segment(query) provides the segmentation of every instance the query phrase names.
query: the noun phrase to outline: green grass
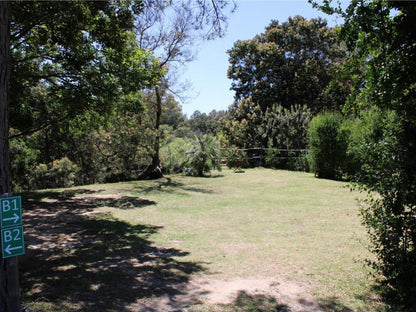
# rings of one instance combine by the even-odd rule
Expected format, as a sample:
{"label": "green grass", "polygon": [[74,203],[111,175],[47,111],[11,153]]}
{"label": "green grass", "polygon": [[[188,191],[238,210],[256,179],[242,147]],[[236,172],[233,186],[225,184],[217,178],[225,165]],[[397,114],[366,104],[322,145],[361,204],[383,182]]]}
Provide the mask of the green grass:
{"label": "green grass", "polygon": [[[350,192],[345,183],[318,179],[306,173],[261,169],[249,169],[242,173],[225,170],[207,178],[172,176],[158,180],[86,186],[64,190],[51,190],[24,195],[28,209],[25,219],[32,228],[27,231],[27,244],[34,240],[35,249],[27,245],[28,253],[22,260],[22,285],[25,300],[31,306],[48,311],[127,311],[128,304],[173,293],[188,283],[191,278],[201,276],[222,279],[253,276],[276,276],[310,285],[316,299],[328,311],[373,311],[382,305],[374,299],[371,288],[373,282],[364,263],[365,259],[371,256],[366,250],[367,238],[358,216],[357,193]],[[94,210],[110,213],[93,217]],[[203,305],[202,309],[209,311],[210,307]],[[54,229],[49,229],[47,224],[53,224]]]}

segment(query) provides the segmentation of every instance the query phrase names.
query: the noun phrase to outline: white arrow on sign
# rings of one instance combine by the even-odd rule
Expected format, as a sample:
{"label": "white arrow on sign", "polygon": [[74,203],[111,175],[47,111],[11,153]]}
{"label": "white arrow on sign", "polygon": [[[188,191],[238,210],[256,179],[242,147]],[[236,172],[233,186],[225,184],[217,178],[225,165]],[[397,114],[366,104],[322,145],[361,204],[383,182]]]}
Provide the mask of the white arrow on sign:
{"label": "white arrow on sign", "polygon": [[23,248],[23,246],[11,247],[11,245],[8,245],[5,250],[5,252],[9,254],[10,256],[11,252],[11,251]]}
{"label": "white arrow on sign", "polygon": [[9,221],[14,220],[13,224],[14,223],[18,223],[17,222],[20,218],[19,219],[19,214],[18,216],[15,212],[13,217],[5,218],[4,217],[3,221]]}

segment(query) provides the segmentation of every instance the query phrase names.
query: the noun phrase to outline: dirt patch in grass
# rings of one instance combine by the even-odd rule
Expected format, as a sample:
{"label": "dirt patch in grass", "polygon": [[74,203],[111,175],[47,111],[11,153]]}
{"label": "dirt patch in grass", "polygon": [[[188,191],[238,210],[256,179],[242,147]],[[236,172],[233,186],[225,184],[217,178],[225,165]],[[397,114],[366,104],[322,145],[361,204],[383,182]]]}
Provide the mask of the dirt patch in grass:
{"label": "dirt patch in grass", "polygon": [[223,280],[207,277],[202,277],[191,280],[187,285],[180,293],[172,295],[166,294],[162,296],[150,298],[145,301],[141,301],[128,306],[128,310],[134,312],[154,312],[158,311],[171,312],[187,311],[198,312],[206,311],[227,312],[245,312],[249,311],[264,312],[276,311],[277,312],[317,312],[334,311],[353,312],[348,308],[334,301],[319,302],[313,299],[309,285],[285,280],[279,277],[270,278],[254,276],[246,278],[241,277],[228,280]]}
{"label": "dirt patch in grass", "polygon": [[136,312],[254,312],[341,312],[354,312],[344,305],[336,298],[328,298],[322,302],[314,299],[309,285],[285,280],[278,277],[274,278],[264,278],[255,276],[246,278],[241,277],[228,280],[223,280],[205,277],[190,280],[186,285],[177,285],[176,293],[166,293],[160,296],[153,296],[126,306],[127,311]]}
{"label": "dirt patch in grass", "polygon": [[302,311],[306,311],[305,308],[312,306],[316,309],[318,305],[313,302],[313,298],[307,286],[298,283],[287,281],[277,278],[271,278],[252,277],[248,278],[237,278],[230,280],[210,280],[204,279],[192,283],[200,286],[206,294],[206,301],[211,304],[219,304],[226,305],[232,303],[237,297],[243,293],[254,296],[261,295],[275,298],[279,302],[286,303],[291,307],[293,311],[298,311],[300,307]]}
{"label": "dirt patch in grass", "polygon": [[273,278],[256,276],[245,278],[240,277],[229,280],[220,280],[203,278],[190,283],[190,287],[195,287],[201,295],[201,300],[211,306],[215,306],[223,310],[231,310],[235,311],[242,310],[257,309],[254,311],[285,311],[300,312],[319,311],[319,304],[315,302],[311,293],[308,285],[288,281],[278,277]]}

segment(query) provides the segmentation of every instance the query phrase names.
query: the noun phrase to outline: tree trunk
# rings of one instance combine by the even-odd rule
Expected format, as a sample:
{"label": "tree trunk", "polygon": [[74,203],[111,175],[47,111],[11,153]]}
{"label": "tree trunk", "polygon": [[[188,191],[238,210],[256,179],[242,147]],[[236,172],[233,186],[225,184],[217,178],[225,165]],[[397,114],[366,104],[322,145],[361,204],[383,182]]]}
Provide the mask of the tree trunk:
{"label": "tree trunk", "polygon": [[155,149],[154,154],[152,158],[152,164],[156,167],[160,167],[160,152],[159,154],[160,146],[160,126],[161,122],[162,106],[162,98],[160,92],[160,88],[156,86],[155,90],[156,98],[156,121],[155,128],[156,132]]}
{"label": "tree trunk", "polygon": [[140,174],[139,179],[155,179],[162,178],[163,176],[162,168],[160,164],[160,129],[162,110],[162,98],[160,89],[158,86],[155,88],[156,102],[156,115],[155,130],[156,134],[154,148],[154,152],[152,156],[152,161],[150,165]]}
{"label": "tree trunk", "polygon": [[[0,195],[4,195],[10,193],[9,184],[8,143],[8,116],[9,94],[10,70],[10,5],[10,1],[0,1]],[[1,258],[0,269],[0,312],[17,312],[21,311],[20,304],[20,295],[18,277],[18,266],[17,257],[13,257],[5,259]]]}

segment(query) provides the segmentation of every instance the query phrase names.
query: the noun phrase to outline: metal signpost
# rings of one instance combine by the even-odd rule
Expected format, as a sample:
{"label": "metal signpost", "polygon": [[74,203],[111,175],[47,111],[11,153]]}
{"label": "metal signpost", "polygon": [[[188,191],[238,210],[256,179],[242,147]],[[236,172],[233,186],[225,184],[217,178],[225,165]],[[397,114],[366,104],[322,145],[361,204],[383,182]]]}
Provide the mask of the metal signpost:
{"label": "metal signpost", "polygon": [[16,256],[21,255],[25,253],[23,230],[22,221],[22,215],[21,196],[16,196],[14,197],[8,197],[0,199],[1,239],[1,247],[2,255],[3,259]]}

